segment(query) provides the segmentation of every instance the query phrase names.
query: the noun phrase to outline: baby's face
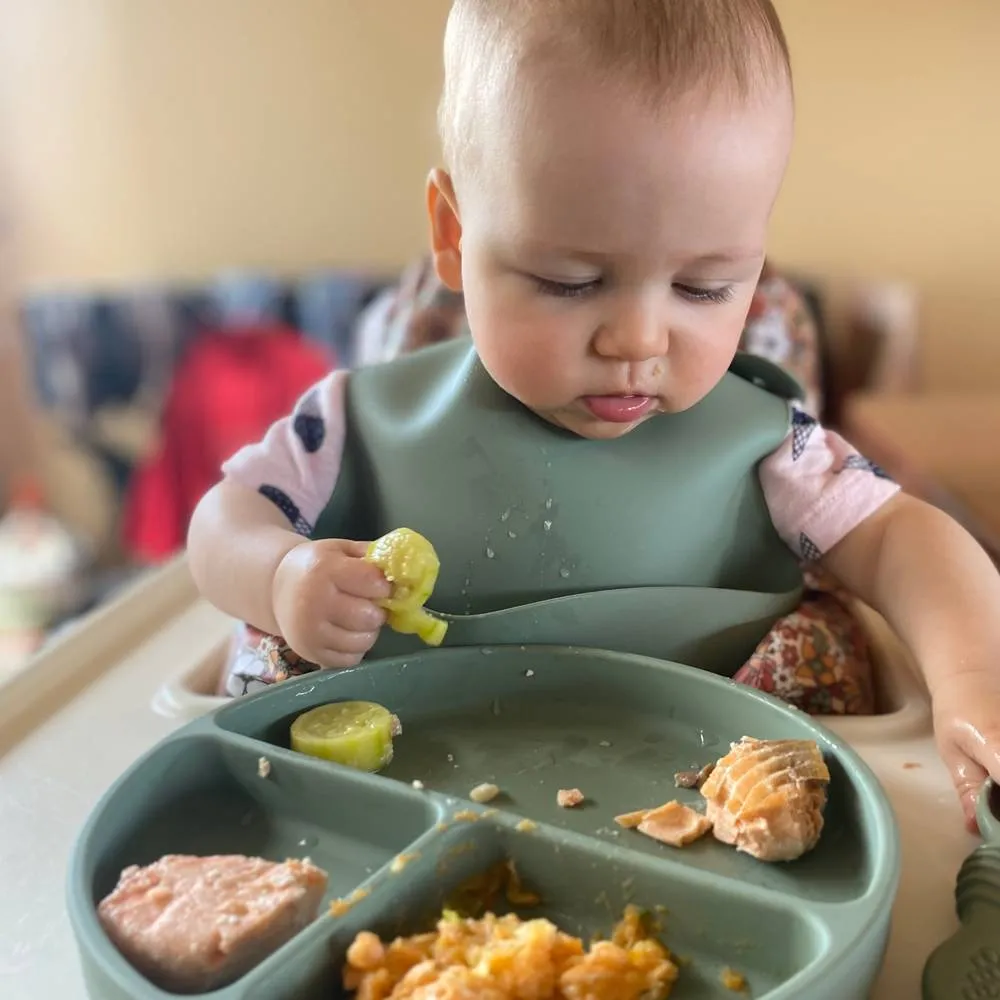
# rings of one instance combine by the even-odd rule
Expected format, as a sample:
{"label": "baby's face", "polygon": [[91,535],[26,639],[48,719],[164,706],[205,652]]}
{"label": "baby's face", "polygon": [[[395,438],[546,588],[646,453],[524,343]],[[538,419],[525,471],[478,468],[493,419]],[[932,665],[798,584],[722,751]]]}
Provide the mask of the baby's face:
{"label": "baby's face", "polygon": [[479,123],[482,162],[458,185],[455,256],[473,337],[484,366],[501,387],[543,418],[587,438],[618,438],[655,414],[683,411],[703,398],[723,377],[736,350],[763,261],[768,220],[787,161],[792,129],[791,97],[782,89],[750,106],[693,96],[658,114],[605,84],[566,78],[535,81],[523,107],[513,100]]}

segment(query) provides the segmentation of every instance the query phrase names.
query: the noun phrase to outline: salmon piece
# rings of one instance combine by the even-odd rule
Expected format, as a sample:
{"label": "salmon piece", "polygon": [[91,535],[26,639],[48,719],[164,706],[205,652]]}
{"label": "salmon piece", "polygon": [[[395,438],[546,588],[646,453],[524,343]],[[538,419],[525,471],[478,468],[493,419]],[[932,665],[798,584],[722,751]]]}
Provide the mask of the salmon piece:
{"label": "salmon piece", "polygon": [[616,824],[626,829],[633,829],[638,827],[653,809],[643,809],[619,815],[614,818]]}
{"label": "salmon piece", "polygon": [[830,775],[817,743],[807,740],[760,740],[744,737],[721,759],[700,790],[707,803],[706,815],[712,822],[716,838],[763,861],[786,861],[798,858],[816,846],[823,828],[823,812]]}
{"label": "salmon piece", "polygon": [[683,847],[702,837],[712,829],[712,823],[706,816],[687,806],[675,801],[671,801],[655,809],[648,811],[638,825],[638,832],[658,841],[674,847]]}
{"label": "salmon piece", "polygon": [[584,794],[577,788],[571,789],[562,789],[557,792],[557,803],[560,808],[574,808],[582,803],[585,799]]}
{"label": "salmon piece", "polygon": [[281,863],[240,856],[208,856],[167,855],[149,866],[129,866],[121,874],[116,888],[98,904],[98,915],[105,932],[120,951],[146,977],[165,990],[180,993],[205,993],[233,982],[287,942],[316,918],[327,884],[327,874],[307,861],[291,860]]}

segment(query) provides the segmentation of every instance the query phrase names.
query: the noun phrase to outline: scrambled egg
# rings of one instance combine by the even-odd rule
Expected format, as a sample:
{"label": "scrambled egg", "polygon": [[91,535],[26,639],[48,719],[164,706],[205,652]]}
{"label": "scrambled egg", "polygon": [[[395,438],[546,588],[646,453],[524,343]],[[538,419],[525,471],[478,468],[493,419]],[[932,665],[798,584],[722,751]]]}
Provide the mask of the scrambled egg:
{"label": "scrambled egg", "polygon": [[359,933],[348,951],[344,979],[345,988],[356,992],[356,1000],[661,1000],[668,997],[679,972],[667,949],[648,933],[639,910],[630,905],[608,941],[597,941],[586,949],[581,939],[564,933],[546,919],[523,920],[515,915],[497,916],[488,912],[480,918],[464,918],[446,910],[434,932],[396,939],[386,945],[372,932]]}

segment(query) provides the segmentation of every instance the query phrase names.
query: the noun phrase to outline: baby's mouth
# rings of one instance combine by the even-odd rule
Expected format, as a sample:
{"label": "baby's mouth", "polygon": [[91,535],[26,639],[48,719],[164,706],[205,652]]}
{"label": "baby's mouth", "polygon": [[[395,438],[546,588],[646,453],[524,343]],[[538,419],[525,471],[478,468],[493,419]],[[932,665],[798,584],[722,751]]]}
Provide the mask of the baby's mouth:
{"label": "baby's mouth", "polygon": [[592,415],[601,420],[614,423],[631,423],[646,415],[657,406],[657,398],[653,396],[628,394],[630,395],[596,395],[583,397],[583,402]]}

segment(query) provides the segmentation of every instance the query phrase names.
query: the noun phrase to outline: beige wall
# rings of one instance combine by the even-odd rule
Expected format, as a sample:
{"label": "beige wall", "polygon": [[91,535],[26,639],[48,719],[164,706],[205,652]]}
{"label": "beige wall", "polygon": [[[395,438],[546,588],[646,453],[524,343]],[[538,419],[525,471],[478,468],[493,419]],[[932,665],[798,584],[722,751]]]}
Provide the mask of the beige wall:
{"label": "beige wall", "polygon": [[298,269],[319,263],[397,264],[424,246],[423,182],[437,152],[434,112],[439,84],[439,47],[449,0],[0,0],[0,114],[6,109],[21,210],[24,273],[34,282],[69,280],[123,281],[150,276],[198,276],[235,263]]}
{"label": "beige wall", "polygon": [[[5,114],[20,227],[23,273],[27,282],[116,282],[151,276],[195,277],[235,263],[293,270],[321,263],[396,265],[423,248],[422,184],[436,151],[432,116],[439,78],[439,42],[449,0],[0,0],[0,114]],[[996,0],[779,0],[797,63],[800,131],[794,161],[774,226],[774,255],[846,283],[855,276],[900,277],[918,282],[924,297],[926,382],[933,385],[1000,384],[1000,255],[992,250],[1000,234],[1000,4]]]}
{"label": "beige wall", "polygon": [[922,370],[927,385],[1000,386],[1000,1],[989,0],[777,0],[794,53],[799,109],[797,146],[772,233],[775,254],[838,278],[868,273],[901,277],[919,283],[924,314]]}

